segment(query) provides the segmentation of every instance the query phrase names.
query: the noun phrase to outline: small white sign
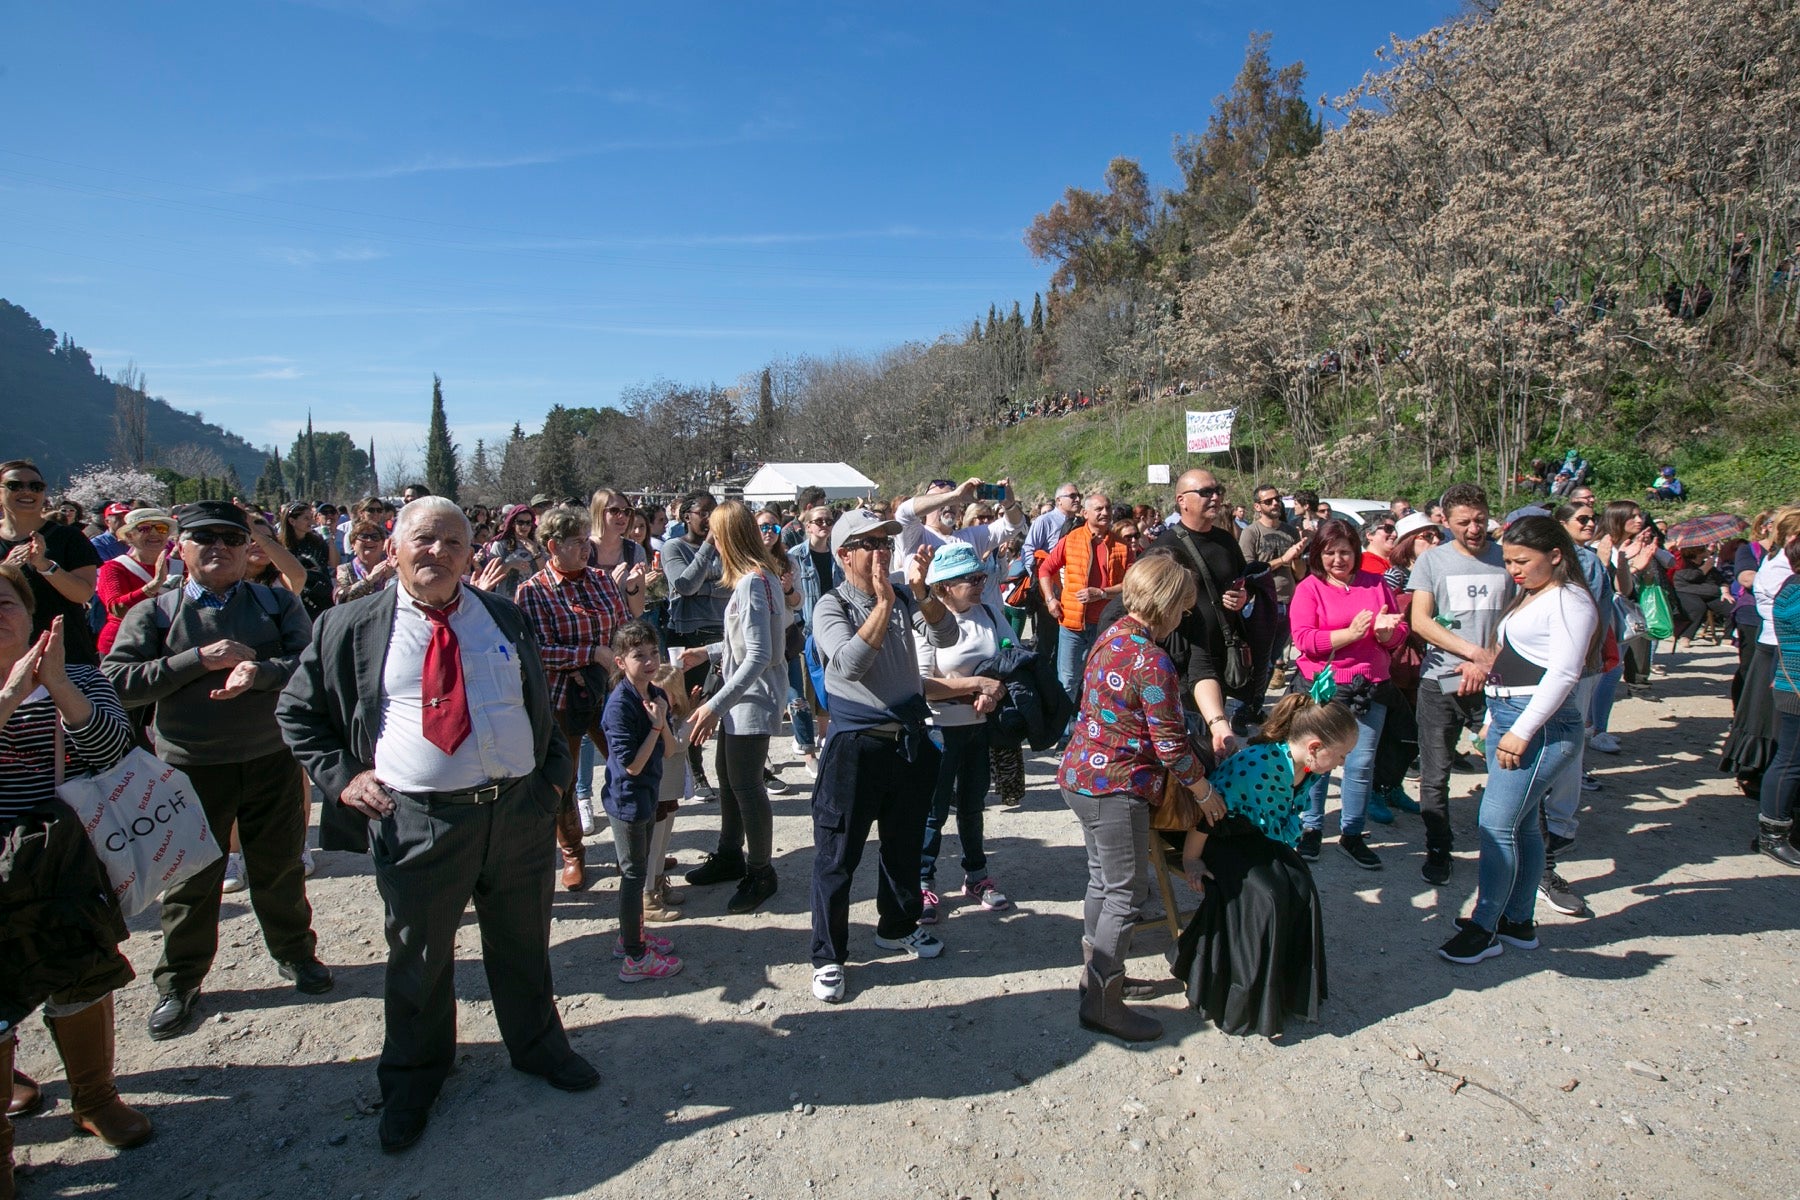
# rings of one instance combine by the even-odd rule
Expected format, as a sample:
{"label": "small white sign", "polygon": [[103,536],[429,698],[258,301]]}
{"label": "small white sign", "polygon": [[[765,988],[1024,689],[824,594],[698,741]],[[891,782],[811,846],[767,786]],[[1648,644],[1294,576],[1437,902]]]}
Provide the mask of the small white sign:
{"label": "small white sign", "polygon": [[1187,411],[1186,418],[1187,452],[1191,454],[1224,452],[1229,450],[1231,445],[1231,431],[1236,408],[1209,412]]}
{"label": "small white sign", "polygon": [[1170,466],[1166,464],[1147,464],[1147,482],[1151,484],[1170,484]]}

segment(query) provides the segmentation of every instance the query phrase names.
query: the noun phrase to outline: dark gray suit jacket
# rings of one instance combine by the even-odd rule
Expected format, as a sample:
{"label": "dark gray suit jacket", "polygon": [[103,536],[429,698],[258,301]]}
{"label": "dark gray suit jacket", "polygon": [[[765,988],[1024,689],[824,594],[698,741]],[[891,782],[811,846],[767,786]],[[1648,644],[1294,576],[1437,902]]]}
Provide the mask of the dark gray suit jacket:
{"label": "dark gray suit jacket", "polygon": [[[357,775],[372,768],[375,743],[381,724],[383,671],[392,632],[396,597],[391,589],[325,610],[314,626],[312,639],[278,702],[276,715],[289,748],[335,806],[344,788]],[[524,701],[532,730],[540,784],[562,788],[571,773],[570,751],[549,707],[547,684],[535,638],[519,607],[504,599],[465,585],[463,595],[480,601],[516,650],[523,670]]]}

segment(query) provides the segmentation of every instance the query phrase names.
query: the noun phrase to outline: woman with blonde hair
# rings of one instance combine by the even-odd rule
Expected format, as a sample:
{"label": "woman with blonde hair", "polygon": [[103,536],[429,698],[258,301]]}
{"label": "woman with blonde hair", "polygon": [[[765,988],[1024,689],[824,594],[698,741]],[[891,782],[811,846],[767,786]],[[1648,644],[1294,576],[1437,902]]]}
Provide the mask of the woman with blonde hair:
{"label": "woman with blonde hair", "polygon": [[589,506],[591,527],[588,565],[608,574],[628,604],[633,619],[642,614],[646,600],[644,575],[648,572],[648,557],[643,547],[629,536],[635,510],[626,494],[603,486],[593,493]]}
{"label": "woman with blonde hair", "polygon": [[682,651],[682,666],[692,669],[710,661],[721,679],[720,687],[694,711],[690,742],[698,747],[718,731],[715,765],[721,805],[721,827],[717,852],[686,878],[690,884],[701,885],[737,880],[740,886],[726,907],[733,914],[751,913],[778,890],[772,863],[772,810],[763,773],[771,737],[779,732],[786,691],[784,631],[788,619],[777,566],[759,534],[751,511],[740,501],[728,501],[711,511],[708,535],[723,567],[721,581],[731,594],[723,613],[723,640]]}

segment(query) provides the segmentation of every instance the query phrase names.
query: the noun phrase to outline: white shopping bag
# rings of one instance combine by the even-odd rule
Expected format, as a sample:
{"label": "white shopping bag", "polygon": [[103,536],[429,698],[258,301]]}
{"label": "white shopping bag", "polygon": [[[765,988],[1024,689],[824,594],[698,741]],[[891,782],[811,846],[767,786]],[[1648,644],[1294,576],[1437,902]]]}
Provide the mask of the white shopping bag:
{"label": "white shopping bag", "polygon": [[[105,868],[123,913],[129,917],[145,909],[157,896],[215,862],[222,854],[188,776],[142,749],[134,748],[110,770],[99,774],[77,776],[60,782],[56,794],[77,814],[94,849]],[[63,759],[59,721],[56,754],[59,775]]]}

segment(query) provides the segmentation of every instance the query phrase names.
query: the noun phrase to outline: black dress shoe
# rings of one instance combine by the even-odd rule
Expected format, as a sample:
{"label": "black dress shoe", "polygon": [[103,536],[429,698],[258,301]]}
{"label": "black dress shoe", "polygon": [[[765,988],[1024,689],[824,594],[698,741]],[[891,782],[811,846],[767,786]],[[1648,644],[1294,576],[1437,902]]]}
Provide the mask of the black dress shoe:
{"label": "black dress shoe", "polygon": [[152,1040],[166,1040],[184,1033],[189,1025],[200,991],[196,988],[163,995],[150,1014],[147,1024],[148,1034]]}
{"label": "black dress shoe", "polygon": [[384,1107],[379,1122],[378,1134],[381,1150],[385,1153],[392,1154],[406,1150],[419,1140],[426,1128],[429,1117],[429,1108],[402,1108],[390,1106]]}
{"label": "black dress shoe", "polygon": [[600,1074],[579,1054],[571,1053],[565,1059],[549,1070],[528,1072],[538,1075],[555,1088],[568,1092],[578,1092],[592,1089],[600,1083]]}
{"label": "black dress shoe", "polygon": [[294,981],[297,991],[307,994],[322,994],[331,990],[334,985],[333,972],[314,956],[303,960],[278,964],[278,971],[281,977]]}

